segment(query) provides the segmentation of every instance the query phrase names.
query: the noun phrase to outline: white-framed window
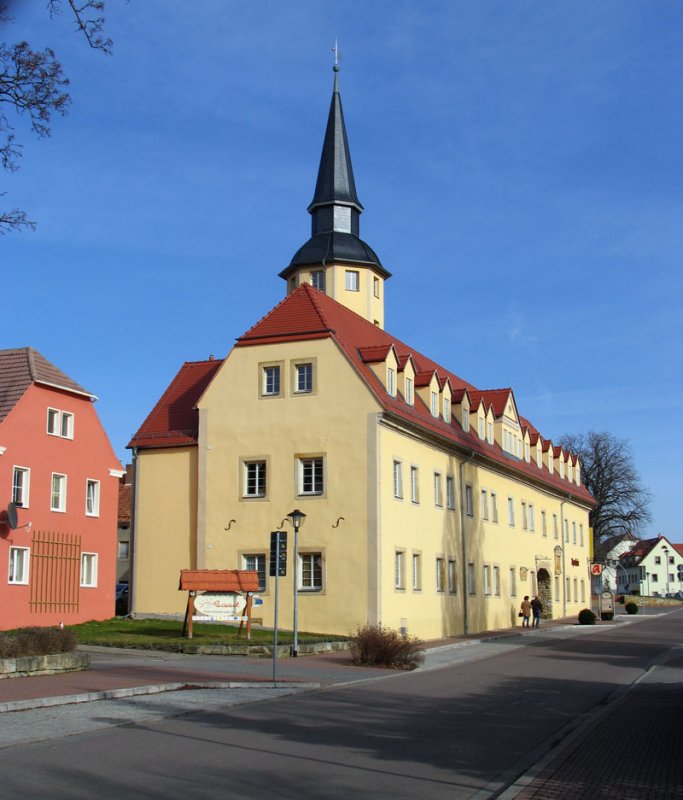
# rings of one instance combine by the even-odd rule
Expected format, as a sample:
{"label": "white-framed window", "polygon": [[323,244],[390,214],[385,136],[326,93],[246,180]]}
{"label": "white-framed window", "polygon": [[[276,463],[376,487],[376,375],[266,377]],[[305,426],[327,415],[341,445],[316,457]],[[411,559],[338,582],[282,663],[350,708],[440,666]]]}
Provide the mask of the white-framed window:
{"label": "white-framed window", "polygon": [[299,495],[322,495],[324,492],[324,461],[322,457],[298,458],[299,486]]}
{"label": "white-framed window", "polygon": [[572,542],[575,546],[577,543],[577,526],[575,521],[573,521],[572,524]]}
{"label": "white-framed window", "polygon": [[438,393],[433,391],[432,390],[431,395],[431,412],[432,416],[437,417],[439,412],[438,407]]}
{"label": "white-framed window", "polygon": [[574,602],[578,602],[578,580],[577,578],[573,578],[573,600]]}
{"label": "white-framed window", "polygon": [[295,393],[311,393],[313,388],[313,363],[302,363],[295,365]]}
{"label": "white-framed window", "polygon": [[412,553],[412,585],[413,591],[421,591],[422,586],[421,581],[421,555],[418,553]]}
{"label": "white-framed window", "polygon": [[542,451],[541,447],[537,447],[537,460],[536,458],[537,466],[538,468],[542,468]]}
{"label": "white-framed window", "polygon": [[475,566],[473,562],[469,562],[467,568],[467,588],[468,594],[472,595],[476,594],[476,583]]}
{"label": "white-framed window", "polygon": [[87,516],[99,516],[100,510],[100,481],[93,479],[86,479],[86,507],[85,512]]}
{"label": "white-framed window", "polygon": [[359,291],[359,271],[347,270],[345,272],[345,287],[347,291]]}
{"label": "white-framed window", "polygon": [[403,466],[401,461],[395,460],[393,462],[393,485],[394,497],[398,499],[403,499]]}
{"label": "white-framed window", "polygon": [[569,543],[569,522],[565,518],[564,523],[564,541],[565,543]]}
{"label": "white-framed window", "polygon": [[553,527],[554,539],[558,540],[559,536],[558,518],[557,514],[553,514]]}
{"label": "white-framed window", "polygon": [[262,374],[263,378],[262,387],[262,394],[265,396],[277,396],[280,394],[281,384],[281,370],[279,365],[263,366]]}
{"label": "white-framed window", "polygon": [[392,397],[396,395],[396,371],[391,367],[387,367],[387,388],[388,394]]}
{"label": "white-framed window", "polygon": [[469,410],[466,408],[462,408],[462,427],[464,432],[469,432]]}
{"label": "white-framed window", "polygon": [[243,461],[243,496],[248,498],[251,497],[265,497],[267,489],[267,465],[265,460]]}
{"label": "white-framed window", "polygon": [[580,524],[579,527],[580,542],[580,546],[583,546],[584,544],[583,524]]}
{"label": "white-framed window", "polygon": [[405,378],[405,400],[407,404],[412,405],[414,404],[414,386],[412,378]]}
{"label": "white-framed window", "polygon": [[535,532],[535,510],[534,505],[530,503],[528,506],[528,527],[530,532]]}
{"label": "white-framed window", "polygon": [[478,432],[479,438],[483,440],[485,436],[485,421],[483,417],[479,417],[478,420]]}
{"label": "white-framed window", "polygon": [[585,601],[585,580],[581,578],[580,585],[580,600],[583,604]]}
{"label": "white-framed window", "polygon": [[434,502],[437,507],[443,507],[442,482],[442,475],[438,472],[434,472]]}
{"label": "white-framed window", "polygon": [[466,512],[467,516],[472,517],[474,516],[473,497],[473,490],[471,484],[466,484],[465,491],[465,500]]}
{"label": "white-framed window", "polygon": [[554,601],[560,603],[560,580],[559,576],[555,576],[554,583],[555,588],[554,595]]}
{"label": "white-framed window", "polygon": [[117,559],[121,561],[128,561],[130,556],[130,542],[125,540],[117,541]]}
{"label": "white-framed window", "polygon": [[571,483],[573,480],[573,469],[571,461],[568,461],[567,465],[568,475],[568,479]]}
{"label": "white-framed window", "polygon": [[547,518],[546,511],[542,509],[541,513],[542,531],[542,535],[543,537],[547,537],[548,533],[547,528]]}
{"label": "white-framed window", "polygon": [[508,497],[508,523],[512,528],[515,524],[514,507],[514,500],[512,497]]}
{"label": "white-framed window", "polygon": [[85,552],[81,554],[81,562],[80,583],[81,587],[92,588],[97,587],[98,569],[98,557],[96,553],[89,553]]}
{"label": "white-framed window", "polygon": [[445,580],[446,576],[445,567],[445,560],[441,557],[436,557],[436,591],[440,593],[445,591]]}
{"label": "white-framed window", "polygon": [[493,423],[491,422],[487,422],[487,440],[489,444],[493,444],[494,438],[494,430]]}
{"label": "white-framed window", "polygon": [[510,596],[515,597],[517,593],[516,571],[515,567],[509,567],[509,574]]}
{"label": "white-framed window", "polygon": [[524,457],[526,462],[530,462],[530,446],[528,442],[524,442]]}
{"label": "white-framed window", "polygon": [[306,591],[320,591],[323,586],[322,561],[322,554],[319,552],[312,552],[308,553],[299,553],[299,589]]}
{"label": "white-framed window", "polygon": [[443,397],[443,417],[445,422],[450,423],[451,419],[451,400],[447,397]]}
{"label": "white-framed window", "polygon": [[500,568],[500,567],[494,564],[492,569],[493,579],[493,593],[496,597],[501,595]]}
{"label": "white-framed window", "polygon": [[448,579],[448,591],[451,595],[457,593],[457,575],[456,564],[455,560],[448,560],[448,571],[447,575]]}
{"label": "white-framed window", "polygon": [[9,551],[9,559],[8,582],[12,584],[21,584],[25,585],[29,583],[29,575],[30,549],[26,547],[20,547],[10,546]]}
{"label": "white-framed window", "polygon": [[563,458],[560,455],[559,467],[560,465],[560,475],[562,479],[565,475],[564,462]]}
{"label": "white-framed window", "polygon": [[243,569],[258,572],[259,591],[265,591],[266,587],[266,557],[264,553],[255,553],[242,555]]}
{"label": "white-framed window", "polygon": [[491,568],[489,564],[485,564],[483,568],[483,572],[484,592],[485,595],[491,595],[492,591],[491,576]]}
{"label": "white-framed window", "polygon": [[488,492],[486,489],[482,489],[480,495],[480,500],[481,516],[483,520],[489,520],[489,509]]}
{"label": "white-framed window", "polygon": [[73,439],[74,431],[74,417],[73,413],[53,408],[47,408],[47,433],[51,435],[63,438]]}
{"label": "white-framed window", "polygon": [[550,474],[554,474],[554,464],[552,452],[552,449],[549,450],[548,459],[548,466],[549,472]]}
{"label": "white-framed window", "polygon": [[56,473],[52,473],[51,494],[51,503],[50,507],[52,511],[65,512],[66,508],[67,475]]}
{"label": "white-framed window", "polygon": [[527,506],[526,502],[522,501],[521,504],[521,520],[522,530],[527,530],[528,526],[527,519]]}
{"label": "white-framed window", "polygon": [[380,297],[380,282],[378,277],[374,276],[373,277],[373,293],[375,297],[379,299]]}
{"label": "white-framed window", "polygon": [[325,270],[315,270],[311,272],[311,285],[318,290],[325,293]]}
{"label": "white-framed window", "polygon": [[495,492],[491,492],[491,521],[494,523],[498,523],[498,514],[497,495]]}
{"label": "white-framed window", "polygon": [[419,468],[415,466],[410,466],[410,478],[411,500],[414,503],[419,503]]}
{"label": "white-framed window", "polygon": [[397,550],[395,553],[395,589],[403,590],[405,587],[405,551]]}
{"label": "white-framed window", "polygon": [[29,506],[30,482],[30,468],[15,466],[13,470],[12,497],[12,501],[18,506],[26,508]]}
{"label": "white-framed window", "polygon": [[454,476],[448,475],[446,478],[446,498],[447,508],[450,510],[454,510],[456,507],[456,501],[455,480]]}

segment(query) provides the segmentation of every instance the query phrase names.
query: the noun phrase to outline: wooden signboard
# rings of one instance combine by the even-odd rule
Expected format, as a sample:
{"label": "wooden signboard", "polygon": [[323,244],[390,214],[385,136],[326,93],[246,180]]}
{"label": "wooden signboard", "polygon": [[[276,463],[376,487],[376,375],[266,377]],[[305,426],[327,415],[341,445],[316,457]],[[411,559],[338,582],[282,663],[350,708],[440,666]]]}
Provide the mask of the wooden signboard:
{"label": "wooden signboard", "polygon": [[[182,635],[192,639],[192,624],[194,619],[227,620],[240,621],[239,637],[246,621],[246,637],[250,640],[253,594],[259,590],[259,580],[257,571],[241,570],[181,570],[180,575],[179,590],[189,592]],[[201,611],[201,617],[194,614],[197,610]]]}

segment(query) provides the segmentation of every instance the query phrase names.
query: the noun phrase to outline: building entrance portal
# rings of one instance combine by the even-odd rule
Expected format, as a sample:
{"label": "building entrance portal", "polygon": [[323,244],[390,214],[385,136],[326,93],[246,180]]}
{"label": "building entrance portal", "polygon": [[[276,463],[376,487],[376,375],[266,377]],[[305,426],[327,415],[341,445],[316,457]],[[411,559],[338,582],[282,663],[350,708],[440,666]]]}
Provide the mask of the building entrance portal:
{"label": "building entrance portal", "polygon": [[538,596],[543,606],[542,619],[552,619],[552,605],[551,582],[550,575],[546,569],[542,568],[537,571],[537,582]]}

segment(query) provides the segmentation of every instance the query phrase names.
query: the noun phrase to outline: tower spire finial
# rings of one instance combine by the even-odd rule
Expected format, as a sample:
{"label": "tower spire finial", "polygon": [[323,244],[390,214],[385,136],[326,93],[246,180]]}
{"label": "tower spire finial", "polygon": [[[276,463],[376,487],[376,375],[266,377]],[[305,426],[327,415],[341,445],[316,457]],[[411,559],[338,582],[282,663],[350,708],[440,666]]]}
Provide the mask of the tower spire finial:
{"label": "tower spire finial", "polygon": [[333,70],[336,74],[339,70],[339,62],[340,56],[337,37],[335,40],[335,44],[332,50],[334,54],[334,61]]}

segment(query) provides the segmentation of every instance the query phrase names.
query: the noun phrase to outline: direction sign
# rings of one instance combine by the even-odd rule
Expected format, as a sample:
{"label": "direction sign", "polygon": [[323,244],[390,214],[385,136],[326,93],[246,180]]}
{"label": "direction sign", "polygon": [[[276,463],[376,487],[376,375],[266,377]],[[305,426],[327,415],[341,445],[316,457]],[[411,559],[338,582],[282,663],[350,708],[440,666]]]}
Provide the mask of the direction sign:
{"label": "direction sign", "polygon": [[270,569],[269,573],[270,577],[281,576],[286,576],[287,546],[287,531],[276,531],[271,533],[270,556]]}

